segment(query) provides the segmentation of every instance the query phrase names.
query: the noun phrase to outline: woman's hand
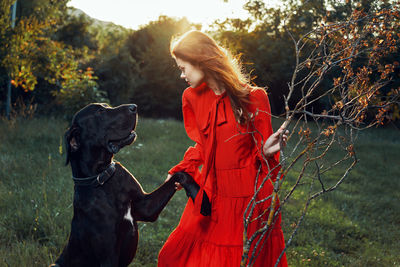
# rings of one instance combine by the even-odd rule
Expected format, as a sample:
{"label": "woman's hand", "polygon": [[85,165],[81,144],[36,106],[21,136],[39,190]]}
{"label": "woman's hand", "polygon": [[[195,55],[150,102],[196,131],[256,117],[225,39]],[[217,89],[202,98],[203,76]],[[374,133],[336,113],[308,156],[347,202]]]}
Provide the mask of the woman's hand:
{"label": "woman's hand", "polygon": [[[176,182],[175,183],[175,189],[179,191],[180,189],[181,191],[182,187],[180,183]],[[166,182],[173,176],[170,174],[168,174],[166,179],[165,182]]]}
{"label": "woman's hand", "polygon": [[288,129],[284,132],[284,122],[280,128],[267,139],[263,147],[263,152],[266,158],[270,158],[271,157],[281,149],[280,144],[280,136],[282,133],[282,144],[284,148],[286,145],[287,140],[287,136],[289,133]]}

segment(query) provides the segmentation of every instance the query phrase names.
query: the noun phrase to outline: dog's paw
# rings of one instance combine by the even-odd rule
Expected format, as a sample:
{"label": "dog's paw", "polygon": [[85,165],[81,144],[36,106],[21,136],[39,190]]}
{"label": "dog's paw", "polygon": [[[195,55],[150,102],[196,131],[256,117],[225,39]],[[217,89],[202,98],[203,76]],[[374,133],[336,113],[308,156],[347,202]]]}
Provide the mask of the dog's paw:
{"label": "dog's paw", "polygon": [[195,182],[191,176],[185,172],[178,172],[174,174],[173,175],[171,178],[174,182],[178,182],[179,183],[183,186],[186,184],[195,183]]}
{"label": "dog's paw", "polygon": [[190,175],[185,172],[178,172],[172,175],[174,176],[171,177],[171,181],[180,183],[183,188],[185,189],[186,195],[194,200],[200,188],[200,187],[194,180]]}
{"label": "dog's paw", "polygon": [[[179,182],[185,190],[187,196],[192,199],[193,203],[200,189],[200,186],[194,180],[190,175],[185,172],[178,172],[173,175],[172,179],[174,179],[174,181]],[[211,214],[211,203],[208,196],[204,190],[200,213],[204,216],[210,216]]]}

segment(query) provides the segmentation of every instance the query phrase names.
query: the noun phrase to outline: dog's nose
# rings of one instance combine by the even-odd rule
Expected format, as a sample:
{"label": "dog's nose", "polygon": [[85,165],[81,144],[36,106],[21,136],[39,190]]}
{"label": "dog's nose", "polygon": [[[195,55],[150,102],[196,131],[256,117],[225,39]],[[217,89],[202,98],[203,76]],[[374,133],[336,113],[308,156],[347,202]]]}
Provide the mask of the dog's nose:
{"label": "dog's nose", "polygon": [[132,104],[129,106],[129,110],[133,113],[136,113],[137,111],[137,105],[136,104]]}

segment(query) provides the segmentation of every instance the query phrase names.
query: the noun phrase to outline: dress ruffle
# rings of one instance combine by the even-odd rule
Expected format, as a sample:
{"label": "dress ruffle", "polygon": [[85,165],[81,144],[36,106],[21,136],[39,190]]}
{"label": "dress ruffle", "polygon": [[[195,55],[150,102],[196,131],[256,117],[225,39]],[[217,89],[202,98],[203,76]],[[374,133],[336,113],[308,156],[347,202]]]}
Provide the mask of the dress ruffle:
{"label": "dress ruffle", "polygon": [[[217,223],[213,222],[209,217],[201,216],[193,216],[194,204],[189,200],[186,206],[179,225],[170,236],[160,252],[158,262],[160,267],[203,267],[239,266],[241,260],[243,248],[243,211],[246,207],[250,197],[243,197],[230,198],[218,197],[217,203],[220,217]],[[262,247],[259,254],[256,259],[254,267],[261,267],[274,266],[285,245],[282,231],[280,227],[280,217],[278,217],[274,227]],[[249,234],[252,234],[260,227],[255,224],[250,224],[249,229]],[[283,257],[279,265],[280,267],[287,266],[286,257]]]}

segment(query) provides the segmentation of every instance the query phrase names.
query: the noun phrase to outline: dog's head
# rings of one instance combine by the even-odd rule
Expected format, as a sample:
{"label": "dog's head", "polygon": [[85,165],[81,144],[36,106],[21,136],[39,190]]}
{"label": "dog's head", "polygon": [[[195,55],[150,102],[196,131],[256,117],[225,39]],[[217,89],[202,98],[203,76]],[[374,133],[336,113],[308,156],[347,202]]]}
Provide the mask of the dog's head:
{"label": "dog's head", "polygon": [[137,106],[134,104],[126,104],[113,108],[103,103],[94,103],[88,105],[76,113],[73,118],[71,126],[65,133],[65,140],[67,157],[66,164],[68,164],[72,154],[76,153],[92,151],[93,152],[97,151],[100,153],[104,152],[111,155],[116,153],[123,147],[132,143],[136,138],[135,130],[137,122]]}

